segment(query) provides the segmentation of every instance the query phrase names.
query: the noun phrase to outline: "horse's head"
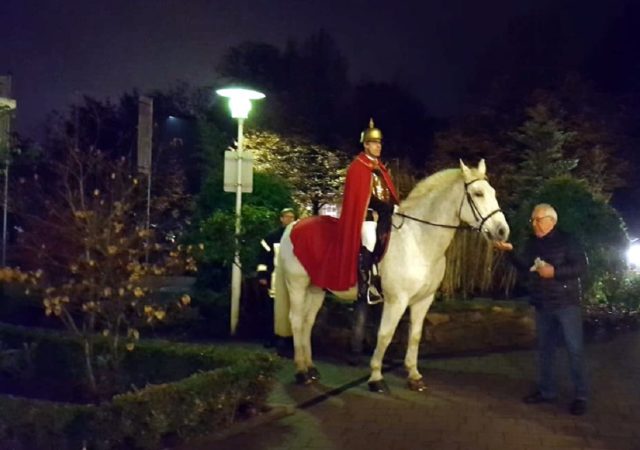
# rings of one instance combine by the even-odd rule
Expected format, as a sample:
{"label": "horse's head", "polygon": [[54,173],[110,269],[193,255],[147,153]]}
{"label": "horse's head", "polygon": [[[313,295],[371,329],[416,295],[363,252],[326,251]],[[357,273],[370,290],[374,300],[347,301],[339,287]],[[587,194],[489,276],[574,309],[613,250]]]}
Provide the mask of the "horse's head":
{"label": "horse's head", "polygon": [[498,241],[505,241],[508,239],[510,230],[505,217],[501,210],[495,195],[495,190],[489,183],[486,177],[486,166],[483,158],[479,163],[477,168],[469,168],[460,159],[460,167],[463,174],[465,195],[460,208],[460,220],[479,230],[484,236],[491,240]]}

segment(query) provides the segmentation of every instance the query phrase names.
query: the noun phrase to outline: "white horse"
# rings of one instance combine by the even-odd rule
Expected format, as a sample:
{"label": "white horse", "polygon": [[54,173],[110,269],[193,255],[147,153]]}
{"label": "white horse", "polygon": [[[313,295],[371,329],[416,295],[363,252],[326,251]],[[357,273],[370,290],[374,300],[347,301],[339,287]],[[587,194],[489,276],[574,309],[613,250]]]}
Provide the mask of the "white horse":
{"label": "white horse", "polygon": [[[399,211],[393,218],[393,226],[387,251],[379,266],[385,298],[375,351],[370,362],[371,374],[368,382],[370,390],[380,392],[387,390],[381,371],[384,354],[407,307],[410,307],[411,326],[404,363],[408,371],[408,385],[413,390],[423,391],[425,386],[417,366],[417,359],[424,319],[444,275],[446,263],[445,252],[462,222],[478,230],[489,240],[506,241],[509,235],[509,227],[496,199],[495,191],[486,178],[485,162],[481,160],[477,168],[469,168],[460,160],[460,169],[449,169],[438,172],[417,184],[406,199],[400,204]],[[309,276],[295,255],[289,234],[295,223],[287,228],[281,241],[277,267],[275,295],[276,334],[284,335],[292,330],[294,342],[294,358],[297,371],[296,378],[298,383],[307,384],[318,378],[319,374],[312,361],[311,340],[312,327],[325,296],[325,290],[311,284]],[[335,292],[338,297],[354,298],[355,288],[347,292]]]}

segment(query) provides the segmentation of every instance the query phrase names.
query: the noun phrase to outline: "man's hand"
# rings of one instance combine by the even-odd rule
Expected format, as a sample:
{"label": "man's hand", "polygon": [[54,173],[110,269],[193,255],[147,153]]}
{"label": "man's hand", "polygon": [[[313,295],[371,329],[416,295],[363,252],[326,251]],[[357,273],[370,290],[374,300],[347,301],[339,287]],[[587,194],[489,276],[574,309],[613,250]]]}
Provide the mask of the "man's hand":
{"label": "man's hand", "polygon": [[503,241],[494,241],[493,246],[494,244],[494,249],[495,248],[502,251],[511,251],[513,250],[513,246],[511,243]]}
{"label": "man's hand", "polygon": [[540,277],[543,278],[549,279],[550,278],[554,278],[555,272],[554,266],[551,265],[547,263],[537,268],[537,271]]}

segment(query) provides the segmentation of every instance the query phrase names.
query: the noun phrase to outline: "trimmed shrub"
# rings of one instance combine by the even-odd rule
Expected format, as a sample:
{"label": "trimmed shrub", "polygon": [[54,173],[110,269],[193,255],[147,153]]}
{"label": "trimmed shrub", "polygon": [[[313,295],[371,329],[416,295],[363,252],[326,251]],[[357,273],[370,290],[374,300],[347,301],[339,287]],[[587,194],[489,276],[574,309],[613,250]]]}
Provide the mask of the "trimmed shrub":
{"label": "trimmed shrub", "polygon": [[[243,349],[172,343],[160,341],[141,341],[134,351],[126,353],[121,369],[116,378],[103,378],[102,382],[115,382],[122,393],[115,395],[110,401],[97,404],[73,404],[0,395],[0,447],[12,442],[19,442],[31,449],[79,449],[84,442],[94,449],[157,449],[169,439],[181,440],[191,436],[212,432],[233,422],[240,411],[248,406],[260,408],[265,402],[280,360],[267,353],[247,351]],[[3,344],[2,354],[12,354],[16,358],[1,358],[0,363],[0,377],[12,382],[20,380],[17,387],[31,393],[47,392],[57,400],[66,395],[78,399],[84,398],[75,391],[82,389],[79,373],[82,369],[82,349],[79,340],[45,331],[35,331],[8,325],[0,325],[0,339]],[[96,346],[107,345],[103,340],[97,339]],[[124,392],[125,385],[130,392]],[[10,364],[22,361],[27,363]]]}

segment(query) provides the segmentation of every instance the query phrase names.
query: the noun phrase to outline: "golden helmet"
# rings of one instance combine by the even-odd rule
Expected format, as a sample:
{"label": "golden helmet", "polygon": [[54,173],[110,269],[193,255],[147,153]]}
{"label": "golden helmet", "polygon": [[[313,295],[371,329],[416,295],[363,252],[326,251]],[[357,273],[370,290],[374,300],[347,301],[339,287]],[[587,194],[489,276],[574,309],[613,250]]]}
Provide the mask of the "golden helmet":
{"label": "golden helmet", "polygon": [[370,118],[369,124],[368,128],[364,130],[361,134],[360,141],[361,143],[365,143],[369,141],[382,142],[382,133],[380,129],[374,127],[374,123],[372,118]]}

